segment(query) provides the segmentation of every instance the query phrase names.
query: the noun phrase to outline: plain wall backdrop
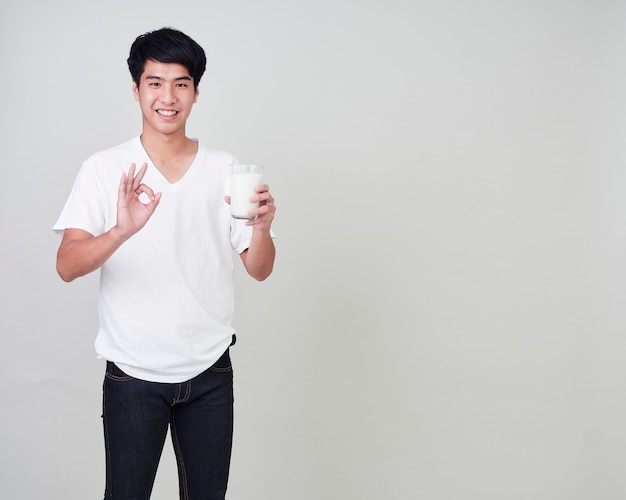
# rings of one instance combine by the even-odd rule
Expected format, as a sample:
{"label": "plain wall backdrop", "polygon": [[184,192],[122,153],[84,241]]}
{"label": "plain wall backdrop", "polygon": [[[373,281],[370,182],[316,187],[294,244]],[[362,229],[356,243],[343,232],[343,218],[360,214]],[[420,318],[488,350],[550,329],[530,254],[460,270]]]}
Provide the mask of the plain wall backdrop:
{"label": "plain wall backdrop", "polygon": [[[141,33],[168,25],[185,31],[205,48],[209,63],[187,131],[212,147],[230,151],[243,162],[264,164],[278,208],[276,223],[278,258],[272,278],[256,284],[237,268],[237,345],[233,351],[236,391],[236,425],[229,499],[322,500],[621,500],[626,497],[626,401],[626,240],[625,221],[626,3],[617,1],[359,0],[58,1],[12,0],[0,4],[1,159],[0,335],[0,498],[8,500],[81,500],[101,497],[105,484],[100,406],[104,362],[95,358],[97,274],[66,284],[55,274],[55,254],[60,239],[51,231],[83,159],[140,133],[141,120],[125,61],[132,41]],[[152,498],[157,500],[177,499],[176,465],[168,441]]]}

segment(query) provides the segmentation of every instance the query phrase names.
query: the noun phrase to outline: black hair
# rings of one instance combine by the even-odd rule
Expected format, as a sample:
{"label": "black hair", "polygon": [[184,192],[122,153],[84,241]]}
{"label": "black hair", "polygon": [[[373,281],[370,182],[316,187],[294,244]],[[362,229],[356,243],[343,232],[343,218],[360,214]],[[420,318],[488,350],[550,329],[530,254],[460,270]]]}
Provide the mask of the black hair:
{"label": "black hair", "polygon": [[203,48],[187,35],[180,31],[172,28],[163,28],[158,30],[146,33],[137,37],[131,47],[127,62],[133,81],[139,86],[141,76],[144,71],[146,61],[153,60],[165,63],[177,63],[186,67],[194,81],[194,86],[197,87],[206,68],[206,56]]}

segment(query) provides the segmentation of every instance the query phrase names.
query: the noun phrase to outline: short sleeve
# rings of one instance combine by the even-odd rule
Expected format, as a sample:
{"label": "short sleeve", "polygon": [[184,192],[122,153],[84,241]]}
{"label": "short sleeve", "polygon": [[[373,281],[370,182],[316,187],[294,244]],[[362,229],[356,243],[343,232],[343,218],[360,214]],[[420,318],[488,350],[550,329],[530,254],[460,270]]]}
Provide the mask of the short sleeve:
{"label": "short sleeve", "polygon": [[57,234],[61,234],[66,229],[71,228],[82,229],[96,236],[106,231],[106,206],[97,177],[95,166],[87,160],[81,167],[73,185],[72,189],[64,207],[53,229]]}
{"label": "short sleeve", "polygon": [[232,247],[237,254],[240,254],[249,247],[252,235],[252,228],[245,225],[245,220],[231,218],[231,243]]}
{"label": "short sleeve", "polygon": [[[237,254],[240,254],[248,248],[249,248],[252,236],[252,227],[245,225],[246,220],[231,218],[231,243],[232,247]],[[275,238],[274,232],[270,230],[271,237]]]}

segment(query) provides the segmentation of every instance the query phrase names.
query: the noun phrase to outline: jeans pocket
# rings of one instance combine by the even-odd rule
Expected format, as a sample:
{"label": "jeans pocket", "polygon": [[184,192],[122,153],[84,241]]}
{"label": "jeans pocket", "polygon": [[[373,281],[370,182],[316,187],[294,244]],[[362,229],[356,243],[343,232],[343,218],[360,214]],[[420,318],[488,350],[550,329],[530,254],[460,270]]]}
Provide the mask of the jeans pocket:
{"label": "jeans pocket", "polygon": [[229,348],[224,353],[208,370],[219,373],[229,372],[232,371],[232,365],[229,353]]}
{"label": "jeans pocket", "polygon": [[118,367],[113,362],[107,361],[105,376],[107,379],[120,382],[124,382],[134,380],[134,378],[128,375],[124,372]]}

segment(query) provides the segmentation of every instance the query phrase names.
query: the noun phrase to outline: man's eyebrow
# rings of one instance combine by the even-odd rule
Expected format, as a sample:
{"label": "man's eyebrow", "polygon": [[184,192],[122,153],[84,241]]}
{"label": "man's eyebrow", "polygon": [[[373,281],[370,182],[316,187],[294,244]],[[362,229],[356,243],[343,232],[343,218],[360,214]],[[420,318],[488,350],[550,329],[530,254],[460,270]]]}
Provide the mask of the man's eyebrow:
{"label": "man's eyebrow", "polygon": [[[147,75],[144,79],[151,80],[164,80],[164,78],[160,76],[156,75]],[[172,80],[177,81],[182,81],[180,80],[188,81],[192,81],[192,77],[185,75],[183,76],[177,77]]]}

